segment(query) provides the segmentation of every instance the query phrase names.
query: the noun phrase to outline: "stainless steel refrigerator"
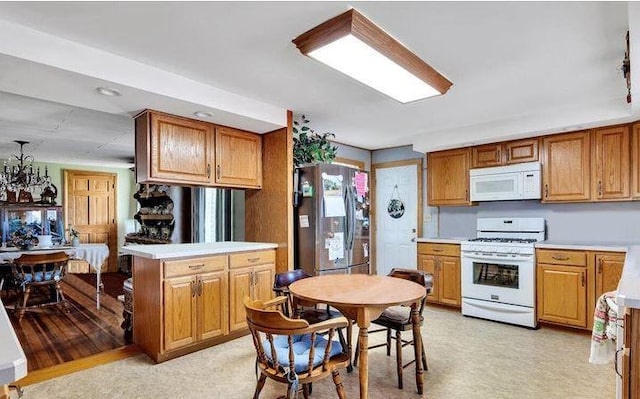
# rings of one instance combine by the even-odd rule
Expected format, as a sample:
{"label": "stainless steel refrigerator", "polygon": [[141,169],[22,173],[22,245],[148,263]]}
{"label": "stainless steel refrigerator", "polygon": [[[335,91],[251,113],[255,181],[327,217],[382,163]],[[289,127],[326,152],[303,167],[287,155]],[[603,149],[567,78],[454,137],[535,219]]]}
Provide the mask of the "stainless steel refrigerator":
{"label": "stainless steel refrigerator", "polygon": [[369,176],[367,172],[339,165],[325,164],[299,168],[293,183],[297,185],[295,222],[296,226],[296,263],[295,267],[305,270],[309,275],[336,274],[369,274],[370,237],[369,232]]}

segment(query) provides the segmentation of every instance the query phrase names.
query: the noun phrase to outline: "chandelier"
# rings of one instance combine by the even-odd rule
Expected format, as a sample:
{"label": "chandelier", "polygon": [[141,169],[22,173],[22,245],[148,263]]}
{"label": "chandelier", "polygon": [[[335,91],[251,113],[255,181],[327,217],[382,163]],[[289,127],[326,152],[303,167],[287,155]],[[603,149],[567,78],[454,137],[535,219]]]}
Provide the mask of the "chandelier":
{"label": "chandelier", "polygon": [[[44,174],[41,175],[40,166],[34,170],[32,163],[35,161],[32,156],[24,154],[23,147],[30,142],[19,140],[14,140],[14,142],[20,145],[20,155],[11,155],[8,160],[4,162],[4,166],[0,175],[0,201],[8,203],[38,203],[55,205],[55,199],[57,196],[57,188],[51,181],[47,166],[44,166]],[[39,201],[34,201],[34,194],[39,197]]]}

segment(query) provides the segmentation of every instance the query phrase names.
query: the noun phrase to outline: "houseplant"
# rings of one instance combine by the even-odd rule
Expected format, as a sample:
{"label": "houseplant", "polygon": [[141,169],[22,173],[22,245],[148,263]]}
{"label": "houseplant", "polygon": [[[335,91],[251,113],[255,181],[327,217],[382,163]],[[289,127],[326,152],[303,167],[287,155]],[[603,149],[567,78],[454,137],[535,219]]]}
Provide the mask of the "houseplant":
{"label": "houseplant", "polygon": [[330,163],[336,158],[337,147],[331,143],[330,139],[336,136],[332,133],[327,133],[319,134],[307,125],[311,122],[303,114],[299,120],[294,120],[293,125],[294,155],[294,165],[296,168],[305,164],[320,163]]}

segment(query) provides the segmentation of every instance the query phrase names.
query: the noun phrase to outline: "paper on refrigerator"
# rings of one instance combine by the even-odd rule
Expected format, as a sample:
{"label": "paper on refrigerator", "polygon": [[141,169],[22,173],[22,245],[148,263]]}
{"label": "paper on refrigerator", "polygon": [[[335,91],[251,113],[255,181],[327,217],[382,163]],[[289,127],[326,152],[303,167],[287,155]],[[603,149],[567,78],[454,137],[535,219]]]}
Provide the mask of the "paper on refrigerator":
{"label": "paper on refrigerator", "polygon": [[346,215],[346,211],[344,199],[342,194],[343,192],[342,187],[343,176],[339,175],[329,175],[323,172],[322,177],[324,196],[323,194],[324,210],[324,217],[342,217]]}
{"label": "paper on refrigerator", "polygon": [[341,233],[334,233],[333,237],[327,240],[328,244],[329,260],[333,260],[340,259],[344,258],[344,233],[340,232]]}

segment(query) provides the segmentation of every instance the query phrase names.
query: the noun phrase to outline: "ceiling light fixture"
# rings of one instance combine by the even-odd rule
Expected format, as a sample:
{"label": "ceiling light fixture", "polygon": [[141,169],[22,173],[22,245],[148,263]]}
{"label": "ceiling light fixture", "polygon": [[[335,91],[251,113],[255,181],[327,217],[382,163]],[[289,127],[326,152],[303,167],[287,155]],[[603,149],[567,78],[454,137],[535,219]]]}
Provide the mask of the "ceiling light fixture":
{"label": "ceiling light fixture", "polygon": [[48,167],[44,165],[44,175],[41,175],[41,171],[40,167],[34,168],[32,164],[35,161],[31,155],[25,155],[23,148],[25,144],[29,144],[29,141],[18,140],[14,140],[20,147],[20,151],[19,155],[12,155],[6,160],[0,173],[0,202],[13,203],[34,203],[33,193],[40,195],[39,203],[55,205],[55,199],[57,195],[57,189],[51,181],[51,177],[48,174]]}
{"label": "ceiling light fixture", "polygon": [[210,112],[206,111],[197,111],[193,113],[196,117],[203,118],[210,118],[214,115]]}
{"label": "ceiling light fixture", "polygon": [[116,96],[121,96],[121,94],[119,90],[113,88],[105,87],[98,87],[97,86],[96,91],[101,94],[107,96],[115,97]]}
{"label": "ceiling light fixture", "polygon": [[301,53],[317,60],[403,103],[445,94],[452,85],[450,81],[388,34],[354,9],[352,9],[325,22],[295,38],[293,42]]}

